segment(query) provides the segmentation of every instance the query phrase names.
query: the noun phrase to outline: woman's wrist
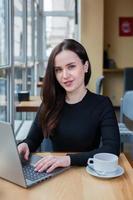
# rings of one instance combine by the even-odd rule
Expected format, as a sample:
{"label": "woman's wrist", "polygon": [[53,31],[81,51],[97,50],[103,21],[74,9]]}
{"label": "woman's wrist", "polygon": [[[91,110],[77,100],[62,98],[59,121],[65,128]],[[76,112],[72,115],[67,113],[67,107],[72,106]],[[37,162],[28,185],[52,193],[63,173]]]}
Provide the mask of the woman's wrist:
{"label": "woman's wrist", "polygon": [[67,161],[67,166],[70,166],[71,164],[71,159],[69,155],[66,155]]}

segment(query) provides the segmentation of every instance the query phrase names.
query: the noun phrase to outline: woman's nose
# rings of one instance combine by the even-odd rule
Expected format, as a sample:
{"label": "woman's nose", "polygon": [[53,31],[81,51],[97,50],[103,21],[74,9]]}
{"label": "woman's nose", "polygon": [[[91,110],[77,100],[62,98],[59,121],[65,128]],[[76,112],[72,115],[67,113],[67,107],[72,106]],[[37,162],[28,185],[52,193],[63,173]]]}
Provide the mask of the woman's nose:
{"label": "woman's nose", "polygon": [[68,71],[67,70],[63,70],[63,75],[62,73],[63,78],[67,78],[69,75]]}

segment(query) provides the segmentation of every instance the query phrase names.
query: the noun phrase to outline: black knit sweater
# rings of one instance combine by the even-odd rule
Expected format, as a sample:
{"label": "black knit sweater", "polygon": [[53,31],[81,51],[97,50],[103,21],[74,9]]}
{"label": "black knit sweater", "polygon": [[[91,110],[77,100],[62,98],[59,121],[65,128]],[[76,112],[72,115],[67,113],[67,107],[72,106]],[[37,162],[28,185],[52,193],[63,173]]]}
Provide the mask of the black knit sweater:
{"label": "black knit sweater", "polygon": [[[87,165],[87,161],[89,157],[93,157],[93,155],[100,152],[104,152],[113,153],[119,156],[120,150],[120,136],[119,132],[118,125],[113,107],[111,102],[109,98],[101,95],[97,95],[87,90],[87,93],[83,99],[83,100],[75,104],[71,104],[65,103],[62,112],[61,118],[57,127],[54,134],[50,137],[53,147],[53,151],[60,152],[67,152],[71,159],[71,165],[76,165],[83,166]],[[42,129],[39,125],[38,121],[38,117],[39,111],[38,111],[27,138],[23,141],[28,144],[31,152],[35,151],[39,146],[44,138],[43,136]],[[68,152],[76,152],[74,154]]]}

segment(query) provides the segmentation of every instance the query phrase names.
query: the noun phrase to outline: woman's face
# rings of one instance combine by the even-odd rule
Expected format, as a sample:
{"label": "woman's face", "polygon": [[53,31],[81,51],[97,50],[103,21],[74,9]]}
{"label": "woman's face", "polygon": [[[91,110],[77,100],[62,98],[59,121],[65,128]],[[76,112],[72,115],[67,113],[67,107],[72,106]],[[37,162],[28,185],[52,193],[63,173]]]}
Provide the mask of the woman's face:
{"label": "woman's face", "polygon": [[80,89],[85,87],[84,81],[85,77],[85,72],[87,72],[88,68],[88,64],[87,60],[85,64],[82,64],[81,60],[80,59],[77,54],[72,51],[68,50],[65,50],[56,55],[55,60],[55,75],[58,82],[65,90],[67,92],[74,92],[79,90]]}

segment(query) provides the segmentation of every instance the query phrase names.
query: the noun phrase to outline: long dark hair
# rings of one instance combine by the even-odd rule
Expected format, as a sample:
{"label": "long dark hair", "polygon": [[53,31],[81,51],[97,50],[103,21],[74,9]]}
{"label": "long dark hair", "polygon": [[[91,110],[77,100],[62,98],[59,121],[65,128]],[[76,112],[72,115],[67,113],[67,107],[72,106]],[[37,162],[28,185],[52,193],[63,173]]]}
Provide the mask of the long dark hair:
{"label": "long dark hair", "polygon": [[65,101],[65,97],[66,93],[64,89],[60,85],[57,81],[55,75],[54,64],[56,55],[60,53],[60,52],[64,50],[68,50],[72,51],[78,55],[84,65],[87,60],[88,62],[88,71],[85,75],[85,85],[87,85],[90,79],[91,73],[91,68],[88,56],[86,51],[84,47],[78,42],[72,39],[65,39],[65,40],[56,46],[51,53],[49,58],[48,61],[46,72],[43,82],[42,92],[41,97],[42,95],[42,103],[40,111],[40,120],[44,135],[44,137],[48,137],[52,134],[54,133],[54,129],[55,129],[58,123],[61,113]]}

